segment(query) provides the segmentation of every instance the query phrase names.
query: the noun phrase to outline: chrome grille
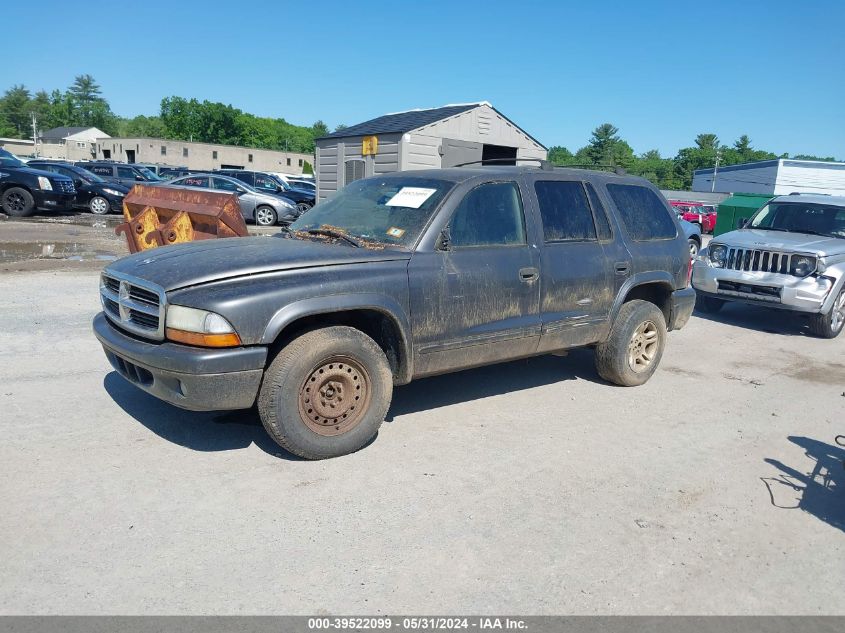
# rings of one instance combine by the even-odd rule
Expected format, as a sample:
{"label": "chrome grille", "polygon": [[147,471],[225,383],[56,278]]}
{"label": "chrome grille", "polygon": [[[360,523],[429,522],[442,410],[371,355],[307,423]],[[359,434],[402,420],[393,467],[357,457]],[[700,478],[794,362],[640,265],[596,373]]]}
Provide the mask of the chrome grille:
{"label": "chrome grille", "polygon": [[726,269],[751,272],[767,272],[785,274],[789,274],[791,254],[752,249],[729,248],[725,265]]}
{"label": "chrome grille", "polygon": [[164,339],[165,293],[162,289],[149,282],[126,275],[105,271],[101,277],[100,290],[104,313],[115,324],[133,333],[149,338],[160,340]]}
{"label": "chrome grille", "polygon": [[73,181],[69,180],[56,180],[55,183],[60,191],[64,193],[76,193],[75,187]]}

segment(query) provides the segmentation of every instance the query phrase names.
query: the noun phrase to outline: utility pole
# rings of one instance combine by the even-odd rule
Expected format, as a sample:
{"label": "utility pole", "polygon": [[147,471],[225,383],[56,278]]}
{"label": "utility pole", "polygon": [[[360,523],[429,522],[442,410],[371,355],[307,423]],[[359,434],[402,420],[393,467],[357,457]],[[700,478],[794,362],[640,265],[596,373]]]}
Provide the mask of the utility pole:
{"label": "utility pole", "polygon": [[34,146],[34,153],[36,157],[38,157],[37,134],[37,120],[35,112],[31,112],[32,124],[32,130]]}
{"label": "utility pole", "polygon": [[716,160],[714,170],[713,178],[711,182],[711,193],[715,191],[715,187],[716,183],[720,158],[720,151],[718,148],[716,151]]}

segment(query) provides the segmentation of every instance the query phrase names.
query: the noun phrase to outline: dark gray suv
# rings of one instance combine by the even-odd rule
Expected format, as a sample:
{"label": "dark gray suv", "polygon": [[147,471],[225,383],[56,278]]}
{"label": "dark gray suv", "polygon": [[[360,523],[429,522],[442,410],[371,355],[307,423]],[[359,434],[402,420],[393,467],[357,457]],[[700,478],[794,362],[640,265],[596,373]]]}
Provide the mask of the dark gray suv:
{"label": "dark gray suv", "polygon": [[107,181],[122,184],[131,188],[134,184],[141,183],[153,184],[162,182],[161,178],[144,166],[135,164],[128,164],[105,161],[101,162],[93,161],[77,162],[75,164],[99,176]]}
{"label": "dark gray suv", "polygon": [[628,386],[645,384],[660,363],[669,331],[684,326],[692,312],[696,295],[689,285],[690,259],[687,240],[665,198],[645,179],[591,171],[504,167],[401,172],[356,181],[309,211],[276,236],[203,241],[145,251],[110,264],[103,272],[100,291],[104,308],[92,325],[112,365],[123,377],[162,400],[190,410],[246,409],[257,403],[263,425],[276,442],[297,455],[315,460],[356,451],[374,437],[389,408],[393,388],[416,378],[584,346],[594,347],[598,374],[611,383]]}

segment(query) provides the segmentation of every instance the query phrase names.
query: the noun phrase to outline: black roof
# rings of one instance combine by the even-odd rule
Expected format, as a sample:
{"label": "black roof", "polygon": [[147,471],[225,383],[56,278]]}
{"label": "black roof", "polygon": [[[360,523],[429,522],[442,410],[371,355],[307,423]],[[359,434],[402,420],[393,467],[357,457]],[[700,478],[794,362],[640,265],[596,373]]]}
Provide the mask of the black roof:
{"label": "black roof", "polygon": [[479,107],[480,104],[464,104],[421,110],[417,110],[385,115],[337,131],[320,138],[329,138],[391,133],[404,133],[464,112]]}
{"label": "black roof", "polygon": [[58,127],[42,132],[40,138],[46,140],[61,140],[71,135],[90,129],[93,126],[77,127],[70,127],[64,126],[62,127]]}

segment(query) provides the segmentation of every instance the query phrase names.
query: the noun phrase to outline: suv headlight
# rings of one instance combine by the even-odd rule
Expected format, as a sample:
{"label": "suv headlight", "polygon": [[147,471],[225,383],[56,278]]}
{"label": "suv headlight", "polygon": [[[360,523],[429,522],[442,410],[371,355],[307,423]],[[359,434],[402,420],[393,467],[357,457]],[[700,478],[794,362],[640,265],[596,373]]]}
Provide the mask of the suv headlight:
{"label": "suv headlight", "polygon": [[790,274],[799,277],[805,277],[815,271],[817,262],[816,257],[799,255],[793,255],[790,262]]}
{"label": "suv headlight", "polygon": [[39,189],[47,191],[52,191],[53,188],[51,183],[48,178],[43,176],[39,176],[38,179]]}
{"label": "suv headlight", "polygon": [[177,305],[168,305],[166,316],[166,337],[170,340],[191,345],[210,347],[233,347],[241,344],[240,338],[230,323],[221,315],[208,311]]}
{"label": "suv headlight", "polygon": [[104,193],[118,197],[124,197],[126,194],[122,192],[115,189],[108,188],[104,188],[103,191]]}
{"label": "suv headlight", "polygon": [[709,248],[709,256],[711,265],[720,268],[724,268],[727,255],[727,247],[723,245],[711,245]]}

